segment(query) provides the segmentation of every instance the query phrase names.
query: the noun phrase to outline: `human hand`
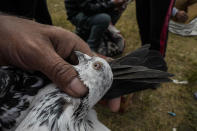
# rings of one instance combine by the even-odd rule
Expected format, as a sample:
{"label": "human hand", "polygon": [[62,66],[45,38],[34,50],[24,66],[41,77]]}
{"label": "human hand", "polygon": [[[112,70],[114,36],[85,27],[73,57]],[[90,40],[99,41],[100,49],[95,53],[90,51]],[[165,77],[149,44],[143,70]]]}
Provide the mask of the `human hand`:
{"label": "human hand", "polygon": [[109,109],[113,112],[118,112],[120,110],[121,102],[121,97],[116,97],[118,98],[115,98],[108,100],[108,105]]}
{"label": "human hand", "polygon": [[33,21],[15,17],[12,16],[0,15],[0,65],[13,65],[24,69],[31,70],[37,70],[43,72],[47,76],[55,83],[65,92],[70,95],[74,97],[80,97],[84,95],[88,90],[83,84],[77,77],[78,75],[74,69],[69,63],[64,60],[66,60],[72,63],[77,63],[77,60],[74,51],[80,51],[89,55],[92,56],[92,53],[89,48],[87,44],[77,36],[70,32],[58,27],[45,25],[40,24]]}
{"label": "human hand", "polygon": [[188,17],[187,13],[184,11],[178,11],[175,16],[175,17],[178,22],[182,22],[183,23],[187,21]]}

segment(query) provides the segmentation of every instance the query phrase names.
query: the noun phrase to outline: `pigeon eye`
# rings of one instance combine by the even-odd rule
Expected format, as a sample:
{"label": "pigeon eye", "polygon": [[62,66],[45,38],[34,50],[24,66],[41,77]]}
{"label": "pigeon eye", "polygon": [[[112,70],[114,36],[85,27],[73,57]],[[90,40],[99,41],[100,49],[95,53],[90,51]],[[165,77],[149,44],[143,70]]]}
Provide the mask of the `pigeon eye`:
{"label": "pigeon eye", "polygon": [[95,62],[94,64],[93,62],[93,67],[95,70],[99,70],[102,66],[103,64],[100,62]]}

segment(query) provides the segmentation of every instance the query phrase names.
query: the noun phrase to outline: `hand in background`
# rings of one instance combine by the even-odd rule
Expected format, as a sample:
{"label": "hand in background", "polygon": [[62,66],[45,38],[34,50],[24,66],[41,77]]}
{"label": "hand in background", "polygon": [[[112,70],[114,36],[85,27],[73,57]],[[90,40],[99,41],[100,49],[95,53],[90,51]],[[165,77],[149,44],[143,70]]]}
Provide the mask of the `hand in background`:
{"label": "hand in background", "polygon": [[184,11],[178,11],[175,16],[175,17],[178,22],[182,22],[183,23],[187,21],[188,17],[187,13]]}

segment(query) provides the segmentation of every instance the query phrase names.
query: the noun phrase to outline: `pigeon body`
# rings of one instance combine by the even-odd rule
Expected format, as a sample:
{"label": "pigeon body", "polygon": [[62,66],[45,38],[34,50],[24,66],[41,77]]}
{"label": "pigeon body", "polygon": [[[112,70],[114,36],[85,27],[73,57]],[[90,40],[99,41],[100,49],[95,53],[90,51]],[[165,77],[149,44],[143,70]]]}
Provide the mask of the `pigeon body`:
{"label": "pigeon body", "polygon": [[113,79],[113,75],[111,69],[109,65],[106,61],[101,58],[97,57],[90,57],[77,51],[77,55],[79,60],[79,65],[75,66],[74,67],[78,73],[81,80],[86,86],[89,90],[88,94],[82,98],[79,99],[71,97],[60,90],[53,84],[48,85],[44,89],[40,90],[32,102],[30,108],[28,115],[24,119],[17,128],[16,131],[109,131],[109,129],[99,122],[96,115],[96,112],[92,109],[95,104],[101,99],[111,86]]}
{"label": "pigeon body", "polygon": [[27,113],[29,108],[30,104],[35,96],[41,88],[48,84],[47,80],[43,77],[42,78],[37,75],[27,72],[23,70],[10,67],[1,67],[0,70],[0,121],[0,131],[14,131],[17,125],[23,120]]}

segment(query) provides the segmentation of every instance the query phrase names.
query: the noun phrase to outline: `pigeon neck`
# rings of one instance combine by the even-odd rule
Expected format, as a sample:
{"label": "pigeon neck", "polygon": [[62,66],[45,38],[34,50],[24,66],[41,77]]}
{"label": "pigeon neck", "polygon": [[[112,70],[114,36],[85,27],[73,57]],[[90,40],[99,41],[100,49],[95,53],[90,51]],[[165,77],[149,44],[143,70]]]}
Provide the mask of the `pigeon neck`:
{"label": "pigeon neck", "polygon": [[74,105],[74,111],[72,115],[73,119],[76,121],[81,121],[86,117],[88,113],[90,108],[89,107],[88,101],[88,97],[85,97],[80,99],[80,103]]}

